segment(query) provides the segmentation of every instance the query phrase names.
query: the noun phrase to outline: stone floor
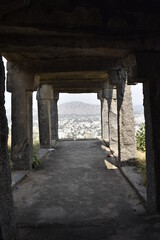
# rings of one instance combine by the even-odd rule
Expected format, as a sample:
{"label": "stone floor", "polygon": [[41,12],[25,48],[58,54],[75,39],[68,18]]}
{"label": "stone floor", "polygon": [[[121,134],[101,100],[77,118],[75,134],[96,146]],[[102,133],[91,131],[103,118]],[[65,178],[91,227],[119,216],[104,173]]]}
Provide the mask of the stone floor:
{"label": "stone floor", "polygon": [[156,240],[160,239],[160,216],[149,216],[135,193],[122,176],[118,169],[107,169],[104,161],[106,159],[106,151],[102,149],[101,142],[96,139],[91,141],[62,141],[57,144],[55,151],[49,152],[40,169],[33,170],[14,190],[14,198],[17,221],[17,240],[48,240],[109,240],[136,240],[143,239]]}

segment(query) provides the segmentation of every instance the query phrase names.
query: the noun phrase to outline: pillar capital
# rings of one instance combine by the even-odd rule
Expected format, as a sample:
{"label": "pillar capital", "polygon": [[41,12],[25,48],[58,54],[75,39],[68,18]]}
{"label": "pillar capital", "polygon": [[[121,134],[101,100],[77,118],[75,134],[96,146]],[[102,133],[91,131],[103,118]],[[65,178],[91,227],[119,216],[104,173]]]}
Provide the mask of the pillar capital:
{"label": "pillar capital", "polygon": [[138,79],[140,79],[139,82],[144,82],[151,79],[159,79],[160,77],[160,60],[159,62],[160,56],[160,51],[138,51],[140,52],[135,52],[136,61],[137,67],[137,71]]}
{"label": "pillar capital", "polygon": [[109,83],[114,86],[115,86],[119,84],[123,84],[125,82],[127,82],[129,84],[133,84],[133,85],[137,83],[137,65],[136,56],[133,54],[131,54],[121,59],[117,60],[117,63],[108,71],[109,75]]}
{"label": "pillar capital", "polygon": [[131,85],[135,85],[137,82],[137,65],[136,58],[134,54],[131,54],[122,59],[122,65],[126,71],[127,73],[127,83]]}
{"label": "pillar capital", "polygon": [[37,92],[37,100],[52,100],[53,98],[53,89],[52,85],[46,85],[48,84],[44,85],[46,84],[42,85],[41,85]]}
{"label": "pillar capital", "polygon": [[109,82],[111,85],[116,86],[120,84],[124,84],[126,82],[127,78],[127,71],[124,67],[120,66],[116,66],[118,67],[112,68],[109,72]]}
{"label": "pillar capital", "polygon": [[36,79],[33,73],[27,72],[22,69],[21,69],[19,65],[11,62],[7,62],[7,90],[8,92],[19,91],[19,90],[24,91],[34,91],[35,87],[35,83],[34,85],[35,79],[37,82],[37,77]]}

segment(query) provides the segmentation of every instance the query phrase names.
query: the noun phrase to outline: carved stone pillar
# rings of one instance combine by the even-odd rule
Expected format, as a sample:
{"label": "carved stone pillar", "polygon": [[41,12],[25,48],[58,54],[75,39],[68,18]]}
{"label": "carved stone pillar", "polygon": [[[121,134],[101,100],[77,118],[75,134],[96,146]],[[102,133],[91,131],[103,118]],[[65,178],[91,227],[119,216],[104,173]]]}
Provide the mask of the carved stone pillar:
{"label": "carved stone pillar", "polygon": [[39,128],[40,146],[42,148],[50,148],[51,146],[52,135],[51,128],[51,102],[53,99],[53,90],[52,86],[48,85],[42,85],[39,89],[37,93],[38,106],[38,110]]}
{"label": "carved stone pillar", "polygon": [[117,94],[117,119],[118,141],[118,158],[119,162],[135,160],[136,156],[136,150],[135,131],[134,118],[130,88],[126,83],[126,82],[128,75],[126,70],[127,69],[120,65],[117,65],[110,73],[110,80],[112,84],[116,87],[117,91],[116,96]]}
{"label": "carved stone pillar", "polygon": [[57,91],[53,91],[53,100],[51,100],[51,123],[52,139],[53,141],[58,140],[58,108],[57,104],[59,99],[59,93]]}
{"label": "carved stone pillar", "polygon": [[102,126],[102,137],[105,141],[109,142],[109,136],[108,121],[108,103],[107,99],[103,98],[101,101],[101,110]]}
{"label": "carved stone pillar", "polygon": [[9,165],[9,158],[7,145],[8,135],[8,130],[6,114],[4,103],[5,103],[4,99],[5,85],[5,76],[4,67],[2,59],[2,56],[0,56],[0,239],[7,239],[14,240],[15,238],[15,222],[13,204],[13,200],[11,186],[11,175]]}
{"label": "carved stone pillar", "polygon": [[108,96],[108,102],[109,120],[109,144],[110,148],[114,153],[115,156],[118,156],[118,130],[117,113],[117,90],[113,88],[114,89],[109,89]]}
{"label": "carved stone pillar", "polygon": [[103,125],[103,104],[102,91],[101,91],[97,93],[97,99],[100,100],[101,108],[101,137],[103,140],[103,130],[104,132]]}
{"label": "carved stone pillar", "polygon": [[134,161],[136,158],[136,146],[135,131],[135,127],[133,110],[131,93],[130,86],[124,83],[117,84],[117,94],[118,114],[118,139],[119,157],[119,161],[123,162],[124,161]]}
{"label": "carved stone pillar", "polygon": [[144,102],[145,124],[145,129],[146,151],[146,158],[147,192],[147,205],[148,209],[151,213],[160,212],[160,156],[159,152],[160,140],[160,129],[159,125],[160,121],[160,80],[159,82],[160,76],[160,51],[141,51],[135,53],[137,65],[137,70],[138,80],[143,83]]}
{"label": "carved stone pillar", "polygon": [[11,157],[13,164],[13,168],[17,170],[22,170],[26,169],[30,170],[33,158],[32,150],[33,146],[32,135],[32,94],[34,82],[34,76],[31,74],[20,69],[19,66],[12,63],[8,63],[8,71],[7,86],[7,90],[12,93],[12,138],[11,153]]}

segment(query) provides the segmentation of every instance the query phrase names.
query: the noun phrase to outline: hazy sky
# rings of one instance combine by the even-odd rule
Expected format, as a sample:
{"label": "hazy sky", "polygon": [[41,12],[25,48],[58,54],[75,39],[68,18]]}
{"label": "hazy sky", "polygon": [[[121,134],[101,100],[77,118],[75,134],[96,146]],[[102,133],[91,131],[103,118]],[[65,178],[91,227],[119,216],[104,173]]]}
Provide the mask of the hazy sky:
{"label": "hazy sky", "polygon": [[[70,94],[62,93],[64,94],[60,94],[59,102],[57,103],[61,104],[65,102],[78,101],[79,101],[92,104],[100,104],[100,102],[101,101],[97,100],[97,94]],[[142,85],[143,84],[136,84],[138,85],[131,86],[132,96],[133,104],[136,105],[142,105],[143,103]],[[7,92],[5,92],[6,106],[6,108],[10,108],[11,102],[11,94]],[[34,108],[37,103],[36,102],[36,94],[34,91],[33,98],[33,102]],[[6,66],[6,62],[4,58],[4,62]]]}

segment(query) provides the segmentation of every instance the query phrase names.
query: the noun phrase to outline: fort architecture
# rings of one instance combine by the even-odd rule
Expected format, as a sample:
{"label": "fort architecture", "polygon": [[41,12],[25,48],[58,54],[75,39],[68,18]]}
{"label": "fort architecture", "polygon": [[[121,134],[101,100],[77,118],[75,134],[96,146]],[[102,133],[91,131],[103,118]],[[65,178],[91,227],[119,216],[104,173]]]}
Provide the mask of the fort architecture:
{"label": "fort architecture", "polygon": [[57,104],[59,97],[59,93],[96,93],[101,105],[102,138],[108,143],[118,160],[119,164],[127,164],[136,158],[136,151],[134,121],[130,88],[130,84],[143,83],[146,130],[147,191],[147,207],[150,212],[160,212],[160,156],[159,152],[160,136],[160,129],[159,125],[160,117],[160,81],[160,20],[159,16],[160,6],[157,0],[151,2],[142,0],[137,1],[117,0],[94,1],[84,0],[79,1],[65,0],[54,1],[46,0],[6,0],[0,2],[0,49],[1,53],[0,68],[0,187],[0,238],[5,240],[14,238],[15,225],[10,173],[7,146],[7,124],[4,103],[5,76],[2,55],[7,59],[7,89],[12,95],[12,144],[11,155],[14,170],[30,170],[33,158],[32,147],[32,91],[37,91],[39,126],[40,142],[41,148],[51,148],[53,140],[58,140],[58,121]]}

